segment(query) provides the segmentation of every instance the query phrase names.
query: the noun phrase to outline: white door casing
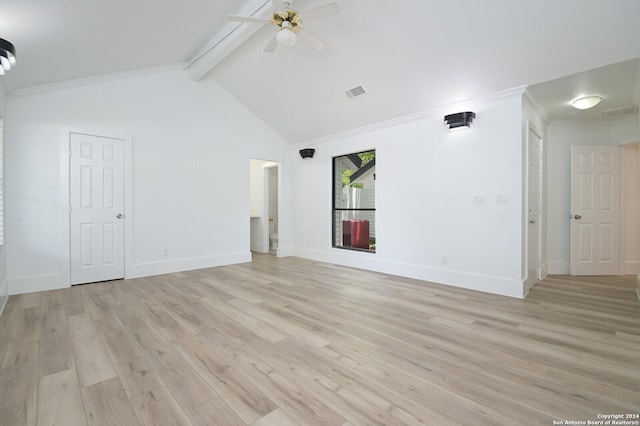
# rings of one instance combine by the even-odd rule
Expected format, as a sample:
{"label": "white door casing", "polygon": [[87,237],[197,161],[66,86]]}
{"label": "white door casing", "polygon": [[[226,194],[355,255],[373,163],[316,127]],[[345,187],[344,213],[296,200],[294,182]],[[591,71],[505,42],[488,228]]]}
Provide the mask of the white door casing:
{"label": "white door casing", "polygon": [[542,144],[542,138],[533,129],[529,127],[528,132],[528,149],[527,196],[527,277],[525,283],[528,289],[540,279],[541,271],[541,214],[542,210],[541,199],[541,192]]}
{"label": "white door casing", "polygon": [[619,269],[619,148],[615,146],[571,146],[571,210],[570,215],[571,227],[570,275],[618,275]]}
{"label": "white door casing", "polygon": [[263,224],[262,229],[262,233],[263,253],[269,253],[270,249],[270,241],[269,237],[270,225],[270,177],[269,168],[264,164],[262,165],[263,189],[263,212],[262,219]]}
{"label": "white door casing", "polygon": [[70,153],[69,167],[70,185],[70,263],[71,285],[124,278],[124,140],[78,133],[69,133]]}

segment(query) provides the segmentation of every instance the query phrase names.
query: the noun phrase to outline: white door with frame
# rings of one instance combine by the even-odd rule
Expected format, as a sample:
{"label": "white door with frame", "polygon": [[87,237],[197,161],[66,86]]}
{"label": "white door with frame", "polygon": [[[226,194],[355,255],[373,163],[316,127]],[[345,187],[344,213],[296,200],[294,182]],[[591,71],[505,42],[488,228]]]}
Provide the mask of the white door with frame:
{"label": "white door with frame", "polygon": [[78,133],[69,133],[70,152],[70,251],[71,285],[111,280],[124,278],[124,140]]}
{"label": "white door with frame", "polygon": [[618,275],[619,269],[619,148],[615,146],[571,146],[571,198],[570,275]]}

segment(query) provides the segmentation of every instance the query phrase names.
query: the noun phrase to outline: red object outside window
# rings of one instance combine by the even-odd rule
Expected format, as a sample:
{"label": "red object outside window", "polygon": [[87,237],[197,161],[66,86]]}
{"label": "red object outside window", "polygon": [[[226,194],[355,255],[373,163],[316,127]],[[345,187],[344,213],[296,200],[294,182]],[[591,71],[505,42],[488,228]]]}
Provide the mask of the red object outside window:
{"label": "red object outside window", "polygon": [[343,246],[346,247],[360,248],[369,249],[370,235],[369,220],[342,220],[343,228]]}

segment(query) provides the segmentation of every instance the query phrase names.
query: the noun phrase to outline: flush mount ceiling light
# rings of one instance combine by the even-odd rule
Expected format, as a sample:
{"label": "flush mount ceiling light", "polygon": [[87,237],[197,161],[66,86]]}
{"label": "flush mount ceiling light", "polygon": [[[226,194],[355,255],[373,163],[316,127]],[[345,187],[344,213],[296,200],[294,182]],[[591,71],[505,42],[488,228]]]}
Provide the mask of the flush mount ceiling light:
{"label": "flush mount ceiling light", "polygon": [[5,71],[11,70],[9,69],[16,64],[15,53],[15,49],[14,45],[10,42],[4,39],[0,38],[0,75],[4,75]]}
{"label": "flush mount ceiling light", "polygon": [[578,98],[571,102],[572,106],[578,109],[583,110],[591,108],[597,105],[603,98],[600,96],[591,95],[593,96],[586,96]]}
{"label": "flush mount ceiling light", "polygon": [[476,115],[474,112],[467,111],[454,114],[446,115],[443,120],[448,124],[450,130],[457,130],[467,128],[469,128],[472,121],[475,119]]}

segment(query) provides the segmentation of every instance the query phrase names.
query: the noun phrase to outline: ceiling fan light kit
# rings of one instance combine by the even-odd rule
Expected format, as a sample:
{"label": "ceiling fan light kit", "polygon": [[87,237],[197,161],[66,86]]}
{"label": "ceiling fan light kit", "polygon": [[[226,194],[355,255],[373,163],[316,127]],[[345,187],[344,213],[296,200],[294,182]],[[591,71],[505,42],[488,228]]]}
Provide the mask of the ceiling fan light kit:
{"label": "ceiling fan light kit", "polygon": [[276,38],[278,45],[288,47],[292,46],[296,43],[297,39],[296,33],[287,27],[284,27],[278,31],[276,35]]}
{"label": "ceiling fan light kit", "polygon": [[570,103],[577,109],[583,110],[588,109],[594,107],[604,99],[601,96],[592,95],[588,96],[579,97]]}
{"label": "ceiling fan light kit", "polygon": [[306,20],[308,21],[334,15],[339,13],[339,6],[335,3],[329,3],[307,11],[299,13],[291,7],[292,1],[271,0],[274,6],[274,11],[271,19],[257,18],[250,16],[236,16],[232,15],[228,16],[228,20],[250,23],[269,24],[278,27],[278,29],[271,39],[264,50],[265,52],[270,53],[274,52],[277,46],[289,47],[294,45],[297,40],[297,34],[302,32],[307,40],[317,49],[321,50],[327,47],[326,43],[304,29],[302,27],[303,20],[302,15],[306,15]]}
{"label": "ceiling fan light kit", "polygon": [[0,75],[4,75],[6,71],[10,70],[12,66],[16,65],[15,53],[15,49],[14,45],[10,42],[4,39],[0,38]]}

